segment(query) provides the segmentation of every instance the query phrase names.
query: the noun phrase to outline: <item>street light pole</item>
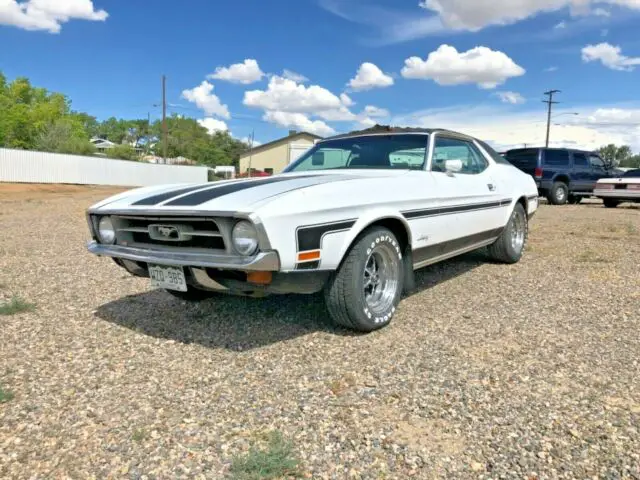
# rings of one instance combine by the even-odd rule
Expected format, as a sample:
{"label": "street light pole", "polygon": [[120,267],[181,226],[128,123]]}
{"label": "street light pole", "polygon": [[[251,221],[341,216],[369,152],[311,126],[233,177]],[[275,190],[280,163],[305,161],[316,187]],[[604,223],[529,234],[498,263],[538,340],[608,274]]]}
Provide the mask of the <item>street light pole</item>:
{"label": "street light pole", "polygon": [[547,100],[543,100],[543,103],[547,103],[548,107],[547,129],[546,138],[546,146],[548,149],[550,136],[551,117],[552,109],[552,105],[559,103],[553,101],[553,95],[562,92],[559,90],[551,90],[544,93],[550,98]]}

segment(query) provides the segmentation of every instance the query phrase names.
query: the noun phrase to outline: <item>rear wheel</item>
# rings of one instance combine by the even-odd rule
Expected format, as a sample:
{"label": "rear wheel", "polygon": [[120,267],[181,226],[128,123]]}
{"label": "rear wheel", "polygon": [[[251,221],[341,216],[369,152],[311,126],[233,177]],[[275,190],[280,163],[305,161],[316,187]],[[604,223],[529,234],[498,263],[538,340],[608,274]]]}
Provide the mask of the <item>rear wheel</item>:
{"label": "rear wheel", "polygon": [[528,220],[526,212],[522,204],[517,203],[507,224],[501,235],[493,244],[488,247],[488,252],[491,258],[498,261],[511,264],[516,263],[522,258],[528,238]]}
{"label": "rear wheel", "polygon": [[616,208],[620,203],[620,201],[614,199],[605,198],[603,201],[605,208]]}
{"label": "rear wheel", "polygon": [[556,205],[563,205],[567,203],[568,199],[569,192],[567,184],[563,182],[554,182],[548,194],[548,200],[551,204]]}
{"label": "rear wheel", "polygon": [[370,332],[384,327],[390,323],[402,294],[404,279],[404,268],[400,244],[390,230],[380,227],[374,227],[361,234],[349,251],[341,265],[331,278],[325,290],[325,299],[330,315],[337,324],[363,332]]}
{"label": "rear wheel", "polygon": [[197,289],[189,286],[187,292],[165,289],[166,292],[175,297],[181,300],[192,302],[199,302],[211,298],[216,295],[215,292]]}
{"label": "rear wheel", "polygon": [[578,204],[582,201],[583,197],[574,195],[569,195],[569,203],[572,204]]}

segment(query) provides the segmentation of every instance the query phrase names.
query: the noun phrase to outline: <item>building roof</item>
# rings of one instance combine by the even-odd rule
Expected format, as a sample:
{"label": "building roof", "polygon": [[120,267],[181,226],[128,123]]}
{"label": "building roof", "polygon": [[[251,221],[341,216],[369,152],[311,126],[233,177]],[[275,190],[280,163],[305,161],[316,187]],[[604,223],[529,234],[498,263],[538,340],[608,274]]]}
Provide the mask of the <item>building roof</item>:
{"label": "building roof", "polygon": [[394,134],[409,133],[419,133],[430,134],[438,132],[447,133],[456,136],[470,139],[470,136],[462,133],[446,129],[438,128],[426,128],[404,127],[397,127],[386,125],[381,125],[377,124],[367,129],[351,131],[350,133],[341,134],[326,138],[324,140],[330,140],[354,137],[365,135],[381,134],[388,133]]}
{"label": "building roof", "polygon": [[289,135],[272,141],[255,147],[252,149],[247,151],[240,155],[240,159],[248,156],[251,154],[255,154],[267,150],[276,146],[279,144],[293,140],[303,137],[310,137],[319,140],[323,138],[323,137],[307,132],[298,132],[294,133],[290,133]]}

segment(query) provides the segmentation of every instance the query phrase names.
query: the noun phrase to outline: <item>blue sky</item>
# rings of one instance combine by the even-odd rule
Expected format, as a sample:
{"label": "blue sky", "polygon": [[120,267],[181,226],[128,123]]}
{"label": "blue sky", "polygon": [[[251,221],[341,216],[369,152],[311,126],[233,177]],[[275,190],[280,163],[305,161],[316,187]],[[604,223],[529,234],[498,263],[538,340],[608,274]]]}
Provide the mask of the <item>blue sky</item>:
{"label": "blue sky", "polygon": [[545,130],[544,90],[561,89],[552,137],[553,144],[596,147],[605,142],[629,143],[640,151],[640,37],[634,27],[640,19],[640,0],[350,0],[284,0],[229,2],[206,0],[162,0],[129,2],[118,0],[8,0],[0,5],[0,68],[8,77],[27,76],[37,85],[68,94],[74,107],[103,119],[112,116],[131,118],[160,117],[161,75],[167,74],[169,111],[196,118],[212,129],[226,128],[239,139],[255,131],[255,138],[263,143],[286,133],[288,129],[308,130],[327,135],[380,123],[455,128],[484,138],[499,148],[543,142]]}

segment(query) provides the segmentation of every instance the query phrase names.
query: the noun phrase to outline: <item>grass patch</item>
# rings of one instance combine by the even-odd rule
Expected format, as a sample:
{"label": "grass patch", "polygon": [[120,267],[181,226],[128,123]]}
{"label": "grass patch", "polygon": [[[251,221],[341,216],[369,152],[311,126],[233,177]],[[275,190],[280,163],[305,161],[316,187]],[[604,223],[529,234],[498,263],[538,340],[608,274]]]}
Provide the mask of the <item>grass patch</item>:
{"label": "grass patch", "polygon": [[35,308],[35,304],[30,303],[21,298],[16,296],[7,302],[0,303],[0,315],[12,315],[20,313],[33,311]]}
{"label": "grass patch", "polygon": [[273,431],[268,434],[265,448],[261,449],[252,446],[249,452],[241,456],[234,457],[230,469],[230,479],[235,480],[263,480],[276,479],[288,476],[300,477],[300,473],[298,469],[299,465],[299,461],[294,455],[292,443],[285,440],[280,431]]}
{"label": "grass patch", "polygon": [[603,256],[596,252],[587,250],[583,252],[577,257],[577,261],[583,263],[611,263],[612,259]]}
{"label": "grass patch", "polygon": [[14,398],[14,394],[11,391],[4,389],[2,385],[0,385],[0,404],[5,403],[10,401]]}
{"label": "grass patch", "polygon": [[630,222],[626,224],[626,228],[625,229],[627,234],[630,235],[636,235],[638,232],[636,225]]}
{"label": "grass patch", "polygon": [[139,443],[147,439],[147,433],[142,429],[137,429],[133,432],[132,436],[132,440],[138,443]]}

